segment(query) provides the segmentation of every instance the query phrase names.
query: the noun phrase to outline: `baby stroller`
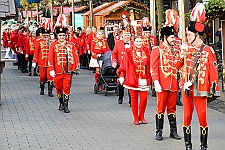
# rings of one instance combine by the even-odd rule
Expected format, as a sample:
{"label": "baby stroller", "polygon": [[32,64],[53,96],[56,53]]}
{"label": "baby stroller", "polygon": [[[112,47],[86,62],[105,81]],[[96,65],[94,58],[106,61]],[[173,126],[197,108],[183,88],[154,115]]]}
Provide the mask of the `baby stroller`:
{"label": "baby stroller", "polygon": [[96,95],[99,91],[98,87],[101,86],[102,86],[102,89],[105,90],[105,96],[107,96],[107,92],[109,91],[113,91],[114,90],[117,95],[118,91],[118,86],[117,81],[118,75],[117,77],[116,72],[117,68],[113,68],[112,65],[111,60],[111,56],[112,52],[110,51],[109,51],[105,53],[104,56],[99,57],[98,56],[97,61],[99,65],[100,71],[100,76],[98,80],[98,83],[94,85],[94,91]]}

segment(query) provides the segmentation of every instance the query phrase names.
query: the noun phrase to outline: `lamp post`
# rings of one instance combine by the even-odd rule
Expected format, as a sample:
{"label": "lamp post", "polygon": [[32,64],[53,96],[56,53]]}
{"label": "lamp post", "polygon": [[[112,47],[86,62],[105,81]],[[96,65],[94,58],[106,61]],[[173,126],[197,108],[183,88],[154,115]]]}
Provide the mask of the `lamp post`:
{"label": "lamp post", "polygon": [[75,30],[75,20],[74,7],[74,0],[72,0],[72,22],[73,30]]}
{"label": "lamp post", "polygon": [[90,10],[89,24],[90,27],[94,26],[93,25],[93,0],[89,0]]}
{"label": "lamp post", "polygon": [[150,19],[152,26],[151,35],[156,36],[156,27],[155,12],[155,0],[150,0]]}

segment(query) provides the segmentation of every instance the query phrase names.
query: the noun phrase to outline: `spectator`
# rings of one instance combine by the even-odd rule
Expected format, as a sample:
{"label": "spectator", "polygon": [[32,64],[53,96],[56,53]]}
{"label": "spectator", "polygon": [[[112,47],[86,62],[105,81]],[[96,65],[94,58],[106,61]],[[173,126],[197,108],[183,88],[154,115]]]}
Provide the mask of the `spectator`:
{"label": "spectator", "polygon": [[221,28],[219,28],[215,34],[217,37],[218,35],[219,41],[217,43],[217,47],[219,47],[219,49],[222,49],[222,41],[221,32]]}

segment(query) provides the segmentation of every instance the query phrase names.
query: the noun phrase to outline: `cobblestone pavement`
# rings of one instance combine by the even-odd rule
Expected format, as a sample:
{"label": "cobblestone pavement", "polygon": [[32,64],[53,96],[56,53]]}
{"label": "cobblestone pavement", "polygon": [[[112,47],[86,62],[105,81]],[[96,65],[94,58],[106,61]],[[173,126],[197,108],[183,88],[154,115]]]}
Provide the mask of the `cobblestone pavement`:
{"label": "cobblestone pavement", "polygon": [[[149,95],[148,104],[146,112],[146,119],[149,124],[136,126],[133,124],[133,120],[131,110],[128,104],[128,97],[126,92],[123,105],[117,104],[117,97],[114,92],[110,92],[106,97],[103,92],[94,95],[93,88],[94,83],[92,71],[81,70],[81,75],[73,77],[69,106],[71,113],[68,114],[58,111],[58,101],[56,94],[51,98],[47,96],[47,88],[45,88],[45,95],[39,95],[40,90],[38,77],[33,76],[29,77],[25,74],[20,72],[12,63],[6,63],[2,76],[2,106],[0,106],[0,149],[5,150],[9,149],[14,150],[68,150],[72,149],[77,150],[129,150],[133,149],[144,150],[180,150],[184,149],[184,145],[182,127],[182,107],[177,106],[177,114],[178,134],[182,136],[182,140],[176,140],[169,138],[169,131],[168,120],[165,119],[163,136],[165,140],[161,141],[155,141],[155,113],[156,99]],[[210,150],[224,150],[225,132],[224,124],[225,120],[225,114],[209,108],[208,111],[209,133],[208,144]],[[195,111],[192,122],[192,140],[194,150],[200,149],[199,134],[199,125]]]}

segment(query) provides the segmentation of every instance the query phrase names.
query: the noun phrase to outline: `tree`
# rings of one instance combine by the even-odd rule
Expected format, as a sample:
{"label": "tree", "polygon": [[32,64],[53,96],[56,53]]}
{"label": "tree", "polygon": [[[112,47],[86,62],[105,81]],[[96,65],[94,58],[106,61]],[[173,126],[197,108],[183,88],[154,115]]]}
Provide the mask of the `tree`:
{"label": "tree", "polygon": [[156,0],[156,4],[158,15],[158,29],[161,29],[162,25],[162,21],[163,23],[165,21],[164,4],[163,0]]}
{"label": "tree", "polygon": [[47,9],[46,17],[49,18],[51,18],[51,13],[49,9]]}
{"label": "tree", "polygon": [[223,2],[220,0],[209,0],[207,4],[205,5],[206,11],[207,20],[215,20],[216,18],[223,19],[225,18],[225,2]]}

